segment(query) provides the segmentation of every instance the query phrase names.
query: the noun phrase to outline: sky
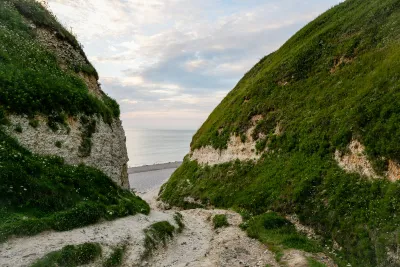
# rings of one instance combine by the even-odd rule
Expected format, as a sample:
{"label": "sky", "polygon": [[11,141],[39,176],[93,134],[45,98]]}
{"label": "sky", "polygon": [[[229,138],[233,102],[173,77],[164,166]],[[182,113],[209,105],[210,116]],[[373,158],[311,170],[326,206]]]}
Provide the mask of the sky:
{"label": "sky", "polygon": [[266,55],[276,50],[297,31],[324,11],[342,1],[338,0],[173,0],[48,0],[49,7],[62,23],[75,34],[83,45],[89,59],[98,71],[103,91],[118,101],[121,108],[121,117],[125,129],[141,128],[154,129],[198,129],[212,111],[250,68]]}

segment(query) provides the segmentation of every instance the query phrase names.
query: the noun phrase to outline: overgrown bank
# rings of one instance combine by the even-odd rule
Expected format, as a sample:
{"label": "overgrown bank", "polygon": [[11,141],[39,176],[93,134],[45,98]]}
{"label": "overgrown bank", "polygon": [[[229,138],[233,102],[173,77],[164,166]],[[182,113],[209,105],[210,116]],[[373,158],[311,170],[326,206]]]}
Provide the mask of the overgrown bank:
{"label": "overgrown bank", "polygon": [[272,210],[285,214],[298,213],[302,222],[316,229],[329,242],[336,241],[342,248],[343,255],[354,266],[398,266],[400,262],[397,253],[400,243],[397,237],[399,232],[400,184],[383,179],[372,180],[355,173],[349,173],[340,168],[334,158],[335,151],[346,153],[352,140],[357,140],[365,146],[367,157],[376,173],[385,178],[390,162],[400,162],[399,147],[400,120],[399,113],[399,85],[400,59],[399,40],[400,6],[398,1],[391,0],[377,1],[348,0],[326,12],[301,30],[277,51],[264,58],[252,69],[244,77],[213,112],[194,137],[191,146],[192,152],[203,147],[210,146],[218,151],[228,148],[228,140],[232,135],[243,136],[252,125],[254,115],[262,118],[255,127],[253,137],[266,152],[257,162],[233,162],[212,166],[201,166],[188,157],[163,188],[161,198],[174,205],[190,208],[197,205],[185,201],[189,196],[203,203],[226,208],[231,207],[254,216]]}
{"label": "overgrown bank", "polygon": [[138,213],[148,214],[150,209],[148,204],[128,190],[121,188],[103,173],[97,170],[83,165],[77,166],[64,165],[63,159],[56,157],[43,157],[35,155],[21,147],[15,140],[7,136],[0,129],[0,238],[0,242],[13,235],[33,235],[45,230],[52,229],[62,231],[95,223],[102,219],[110,220]]}

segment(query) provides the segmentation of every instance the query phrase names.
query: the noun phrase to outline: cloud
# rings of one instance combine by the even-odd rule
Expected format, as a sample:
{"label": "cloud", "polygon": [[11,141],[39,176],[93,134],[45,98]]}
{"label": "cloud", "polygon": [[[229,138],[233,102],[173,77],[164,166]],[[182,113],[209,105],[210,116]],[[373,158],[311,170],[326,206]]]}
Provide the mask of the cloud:
{"label": "cloud", "polygon": [[126,127],[136,126],[181,128],[198,128],[208,115],[239,80],[259,59],[277,49],[300,28],[328,8],[339,2],[339,0],[308,0],[232,0],[228,1],[198,0],[49,0],[50,7],[63,23],[72,28],[84,45],[86,53],[99,72],[103,89],[120,102],[123,122]]}

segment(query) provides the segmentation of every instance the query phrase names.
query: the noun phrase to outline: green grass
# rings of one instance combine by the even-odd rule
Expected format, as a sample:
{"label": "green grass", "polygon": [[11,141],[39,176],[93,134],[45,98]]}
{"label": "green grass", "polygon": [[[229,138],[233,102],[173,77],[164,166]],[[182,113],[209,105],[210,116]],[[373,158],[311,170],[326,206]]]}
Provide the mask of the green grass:
{"label": "green grass", "polygon": [[284,249],[297,249],[312,253],[321,252],[322,250],[321,246],[315,241],[310,240],[305,236],[297,232],[295,226],[284,218],[275,213],[270,212],[252,218],[241,225],[242,229],[246,230],[249,237],[255,238],[268,245],[271,251],[275,252],[278,257],[281,256]]}
{"label": "green grass", "polygon": [[123,258],[126,251],[126,245],[124,245],[114,249],[114,250],[110,256],[111,257],[107,258],[103,264],[103,267],[116,267],[121,266],[123,262]]}
{"label": "green grass", "polygon": [[107,123],[111,123],[112,118],[120,116],[119,106],[115,101],[107,96],[100,99],[90,94],[85,82],[76,75],[74,71],[65,71],[60,68],[55,55],[44,47],[36,40],[35,31],[25,24],[23,18],[28,18],[38,25],[49,28],[57,32],[60,38],[64,38],[69,42],[74,44],[84,56],[75,38],[58,23],[54,16],[33,0],[5,0],[0,9],[0,24],[4,26],[0,28],[0,106],[7,112],[28,115],[32,117],[37,114],[42,114],[50,117],[63,118],[80,114],[92,115],[99,114]]}
{"label": "green grass", "polygon": [[215,229],[224,227],[229,226],[229,224],[227,218],[225,214],[218,214],[220,215],[215,215],[212,220],[214,228]]}
{"label": "green grass", "polygon": [[160,246],[161,245],[165,246],[168,239],[172,238],[175,230],[175,227],[170,224],[170,223],[166,221],[162,221],[153,224],[144,230],[145,236],[144,244],[145,250],[142,256],[143,260],[151,256],[154,250]]}
{"label": "green grass", "polygon": [[[185,197],[190,196],[207,204],[224,208],[234,208],[256,216],[271,210],[284,214],[298,213],[301,222],[314,228],[328,242],[335,239],[343,249],[343,257],[354,266],[394,266],[387,252],[395,253],[400,245],[400,241],[397,237],[400,231],[400,217],[396,216],[400,210],[400,182],[391,183],[384,180],[370,181],[356,174],[348,174],[339,168],[333,157],[335,150],[344,151],[352,139],[358,139],[366,148],[366,152],[377,173],[385,174],[389,159],[400,163],[400,48],[400,26],[400,2],[396,0],[347,0],[326,12],[297,33],[277,51],[265,57],[251,69],[213,112],[192,139],[191,150],[210,145],[217,149],[225,149],[231,134],[244,135],[251,125],[251,117],[262,114],[264,119],[257,124],[253,138],[257,138],[262,131],[267,139],[256,141],[259,152],[267,145],[269,149],[257,163],[245,162],[233,162],[204,168],[186,159],[163,188],[161,199],[174,205],[190,208],[189,204],[184,202]],[[282,131],[280,137],[273,134],[278,123]]]}
{"label": "green grass", "polygon": [[310,257],[306,260],[308,260],[308,263],[309,267],[326,267],[326,265]]}
{"label": "green grass", "polygon": [[94,262],[97,258],[101,256],[102,251],[100,245],[96,243],[84,243],[84,244],[73,246],[74,245],[69,245],[58,251],[52,252],[48,254],[44,257],[33,264],[31,267],[56,267],[54,266],[63,267],[74,267]]}
{"label": "green grass", "polygon": [[0,130],[0,242],[4,241],[11,236],[34,235],[42,231],[53,229],[59,231],[63,231],[95,223],[102,219],[110,220],[138,213],[149,214],[149,205],[129,191],[121,188],[103,173],[95,169],[83,165],[75,166],[65,165],[63,159],[56,157],[43,157],[35,155],[21,147],[16,141],[5,134]]}
{"label": "green grass", "polygon": [[183,233],[182,232],[185,227],[183,220],[183,217],[181,213],[177,212],[173,215],[174,220],[178,226],[177,232],[179,233]]}

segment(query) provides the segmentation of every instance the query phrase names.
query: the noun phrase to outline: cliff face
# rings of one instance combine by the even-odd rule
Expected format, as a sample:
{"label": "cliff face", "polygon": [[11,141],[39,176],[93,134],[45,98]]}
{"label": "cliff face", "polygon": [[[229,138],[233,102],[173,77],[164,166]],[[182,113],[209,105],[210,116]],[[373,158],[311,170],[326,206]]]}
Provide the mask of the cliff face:
{"label": "cliff face", "polygon": [[[10,109],[8,118],[10,123],[6,128],[6,132],[17,139],[22,146],[35,153],[42,155],[55,155],[64,158],[66,163],[77,165],[81,163],[94,167],[102,171],[114,180],[119,185],[129,189],[127,170],[128,157],[125,142],[125,134],[117,114],[108,115],[91,111],[89,113],[79,107],[72,112],[67,112],[63,98],[71,97],[67,92],[63,97],[62,92],[63,88],[50,84],[51,90],[60,90],[59,99],[54,98],[54,102],[59,101],[60,108],[56,111],[50,109],[46,112],[38,111],[29,112],[29,107],[26,107],[27,112]],[[33,38],[31,39],[42,53],[50,54],[54,62],[63,74],[79,79],[83,83],[82,92],[77,92],[78,96],[86,91],[95,102],[96,107],[102,105],[106,107],[111,102],[112,107],[118,109],[118,105],[102,91],[98,82],[98,75],[88,60],[81,47],[74,37],[64,30],[56,21],[52,21],[45,17],[46,11],[40,9],[37,5],[27,4],[22,1],[10,1],[22,16],[20,28],[26,27]],[[53,69],[55,66],[46,66]],[[41,96],[37,95],[30,100]],[[7,105],[7,99],[3,104]],[[4,102],[0,98],[0,103]]]}
{"label": "cliff face", "polygon": [[399,44],[400,36],[400,21],[400,2],[393,0],[347,0],[326,12],[297,33],[277,51],[265,57],[250,70],[211,114],[193,138],[189,155],[163,188],[161,198],[171,204],[186,207],[200,204],[236,208],[257,216],[271,210],[286,214],[297,213],[303,223],[311,226],[328,241],[339,244],[346,259],[354,266],[399,266],[397,230],[400,220],[396,215],[400,210],[400,185],[399,181],[400,143],[400,96],[399,92],[400,54]]}
{"label": "cliff face", "polygon": [[[70,119],[64,127],[54,131],[47,126],[47,118],[43,117],[36,117],[35,119],[38,123],[38,127],[32,127],[28,118],[16,115],[10,115],[9,118],[11,124],[6,127],[6,132],[11,136],[15,137],[21,145],[34,153],[41,155],[52,155],[62,157],[67,164],[78,165],[82,163],[100,170],[103,172],[119,185],[125,188],[129,188],[129,183],[127,171],[127,165],[128,159],[125,141],[125,134],[120,121],[115,118],[111,124],[106,123],[96,117],[90,118],[94,123],[94,127],[92,135],[90,138],[90,147],[84,148],[86,140],[83,136],[87,126],[78,119]],[[14,130],[17,124],[21,131]]]}

